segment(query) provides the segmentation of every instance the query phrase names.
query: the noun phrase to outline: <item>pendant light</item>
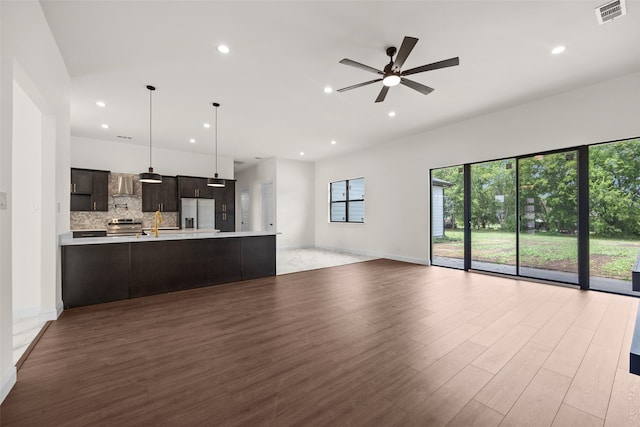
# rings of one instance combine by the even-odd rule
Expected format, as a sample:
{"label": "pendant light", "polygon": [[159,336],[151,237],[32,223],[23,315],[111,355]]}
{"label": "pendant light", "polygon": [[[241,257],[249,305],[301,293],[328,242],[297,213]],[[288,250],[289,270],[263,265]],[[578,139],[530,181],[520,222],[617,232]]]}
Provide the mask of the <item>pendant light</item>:
{"label": "pendant light", "polygon": [[218,177],[218,156],[217,151],[218,141],[218,121],[217,117],[218,107],[221,105],[218,103],[211,104],[215,107],[215,173],[214,178],[208,178],[207,185],[211,187],[225,187],[225,180]]}
{"label": "pendant light", "polygon": [[152,165],[152,94],[154,90],[155,92],[155,87],[150,85],[145,86],[149,91],[150,103],[149,109],[150,113],[149,118],[149,165],[148,172],[141,173],[139,174],[140,182],[144,183],[157,184],[162,183],[162,176],[154,172]]}

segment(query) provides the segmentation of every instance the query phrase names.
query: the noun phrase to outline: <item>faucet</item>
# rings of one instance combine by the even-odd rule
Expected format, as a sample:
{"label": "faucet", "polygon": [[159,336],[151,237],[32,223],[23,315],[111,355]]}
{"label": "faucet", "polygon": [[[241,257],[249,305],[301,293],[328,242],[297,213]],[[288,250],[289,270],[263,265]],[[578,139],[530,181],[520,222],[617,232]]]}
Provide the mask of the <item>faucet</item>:
{"label": "faucet", "polygon": [[154,227],[149,231],[153,231],[156,238],[159,237],[158,227],[161,222],[162,224],[163,219],[160,210],[155,211],[154,220]]}

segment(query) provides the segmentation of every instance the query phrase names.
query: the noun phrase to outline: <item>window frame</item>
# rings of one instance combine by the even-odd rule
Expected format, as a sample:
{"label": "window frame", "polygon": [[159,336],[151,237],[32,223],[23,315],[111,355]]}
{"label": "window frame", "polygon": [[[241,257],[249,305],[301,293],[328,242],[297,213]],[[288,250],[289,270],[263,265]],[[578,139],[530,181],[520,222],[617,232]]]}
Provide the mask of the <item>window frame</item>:
{"label": "window frame", "polygon": [[[362,191],[362,198],[352,199],[350,197],[350,181],[362,180],[363,184],[363,189],[364,191],[364,177],[358,177],[345,180],[341,180],[330,182],[329,187],[329,223],[351,223],[362,224],[365,222],[364,217],[364,207],[365,197],[364,199],[365,192]],[[363,217],[361,221],[349,220],[349,210],[351,202],[363,202]],[[333,200],[333,184],[344,183],[345,187],[345,196],[344,200]],[[333,210],[333,206],[344,203],[345,211],[344,220],[334,220],[332,214]]]}

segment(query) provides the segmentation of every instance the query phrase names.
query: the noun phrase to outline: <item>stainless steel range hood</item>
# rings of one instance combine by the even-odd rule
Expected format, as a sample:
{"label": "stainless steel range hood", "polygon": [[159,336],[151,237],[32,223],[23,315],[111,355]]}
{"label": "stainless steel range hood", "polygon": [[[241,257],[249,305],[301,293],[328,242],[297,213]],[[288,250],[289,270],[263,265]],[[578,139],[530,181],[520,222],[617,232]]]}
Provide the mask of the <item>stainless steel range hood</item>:
{"label": "stainless steel range hood", "polygon": [[119,197],[135,197],[133,182],[133,175],[122,175],[117,177],[117,187],[115,192],[112,196]]}

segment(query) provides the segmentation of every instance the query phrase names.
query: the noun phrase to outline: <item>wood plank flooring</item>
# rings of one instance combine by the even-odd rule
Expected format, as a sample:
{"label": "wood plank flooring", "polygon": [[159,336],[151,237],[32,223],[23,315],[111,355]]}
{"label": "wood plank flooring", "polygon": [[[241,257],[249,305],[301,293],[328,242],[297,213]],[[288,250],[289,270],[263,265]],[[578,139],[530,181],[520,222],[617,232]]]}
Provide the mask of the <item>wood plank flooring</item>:
{"label": "wood plank flooring", "polygon": [[0,408],[0,423],[4,426],[107,425],[264,425],[497,426],[640,425],[640,377],[628,373],[629,348],[638,300],[627,297],[385,260],[373,261],[69,310],[50,326],[18,372],[18,382]]}

